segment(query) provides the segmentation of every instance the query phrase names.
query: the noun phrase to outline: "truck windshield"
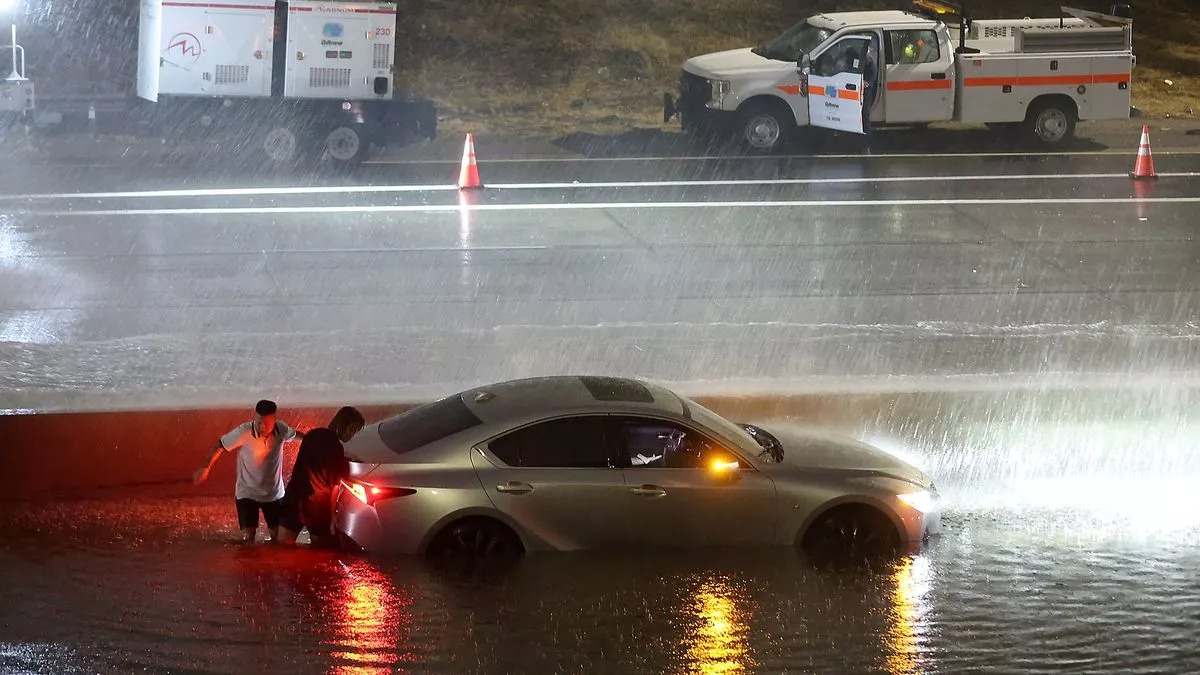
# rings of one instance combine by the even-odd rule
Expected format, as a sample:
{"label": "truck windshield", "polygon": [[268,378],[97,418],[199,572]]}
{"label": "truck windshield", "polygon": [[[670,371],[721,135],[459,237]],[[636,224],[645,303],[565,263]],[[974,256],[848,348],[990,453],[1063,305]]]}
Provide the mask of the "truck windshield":
{"label": "truck windshield", "polygon": [[803,55],[809,52],[831,36],[832,31],[827,29],[818,27],[806,22],[802,22],[790,28],[777,37],[763,45],[756,47],[752,50],[755,54],[769,59],[796,63],[800,61]]}

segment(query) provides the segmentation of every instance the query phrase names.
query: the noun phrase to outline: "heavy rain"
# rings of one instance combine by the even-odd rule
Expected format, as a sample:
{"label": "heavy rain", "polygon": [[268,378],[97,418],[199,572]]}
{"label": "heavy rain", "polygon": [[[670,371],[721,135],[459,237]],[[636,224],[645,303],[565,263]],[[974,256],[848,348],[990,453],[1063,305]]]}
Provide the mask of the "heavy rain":
{"label": "heavy rain", "polygon": [[[0,97],[0,659],[0,673],[929,673],[1200,672],[1200,534],[1200,137],[1196,10],[1185,0],[1079,2],[1065,8],[1034,2],[806,2],[551,0],[205,2],[200,0],[0,0]],[[786,462],[729,441],[697,405],[658,398],[647,416],[725,441],[735,475],[716,479],[709,468],[638,469],[609,421],[599,436],[606,465],[508,463],[497,443],[549,419],[583,414],[563,388],[534,406],[497,383],[561,375],[631,378],[664,387],[730,420],[778,435]],[[229,445],[240,424],[274,415],[258,400],[276,401],[279,420],[304,433],[324,428],[341,406],[356,406],[368,426],[343,444],[350,469],[333,482],[330,526],[296,506],[305,530],[294,548],[272,540],[269,510],[250,543],[238,539],[250,451]],[[800,544],[841,505],[862,501],[900,528],[889,556],[831,566]],[[512,536],[523,555],[507,566],[436,565],[446,531],[486,519]],[[402,452],[375,423],[457,393],[480,438],[429,414]],[[617,474],[636,496],[612,520],[570,472]],[[636,385],[584,380],[594,415],[632,416]],[[316,434],[282,444],[278,489],[312,465],[297,456]],[[839,460],[793,440],[812,430],[853,439]],[[525,493],[565,495],[548,517],[516,508]],[[728,546],[722,529],[770,532],[770,542]],[[754,484],[770,485],[770,508],[746,508]],[[573,438],[545,455],[566,458],[589,441]],[[859,470],[860,495],[829,476]],[[590,531],[626,545],[585,546]],[[448,445],[462,452],[446,460],[422,451]],[[905,507],[915,488],[937,505]]]}

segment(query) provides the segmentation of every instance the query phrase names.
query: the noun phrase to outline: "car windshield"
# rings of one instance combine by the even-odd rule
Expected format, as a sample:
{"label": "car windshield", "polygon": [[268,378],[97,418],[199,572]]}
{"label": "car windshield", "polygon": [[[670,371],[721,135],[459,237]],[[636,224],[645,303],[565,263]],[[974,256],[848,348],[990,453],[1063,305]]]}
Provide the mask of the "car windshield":
{"label": "car windshield", "polygon": [[809,53],[832,35],[832,30],[818,27],[807,22],[802,22],[790,28],[780,35],[767,43],[753,49],[754,53],[764,58],[795,63],[800,61],[805,53]]}

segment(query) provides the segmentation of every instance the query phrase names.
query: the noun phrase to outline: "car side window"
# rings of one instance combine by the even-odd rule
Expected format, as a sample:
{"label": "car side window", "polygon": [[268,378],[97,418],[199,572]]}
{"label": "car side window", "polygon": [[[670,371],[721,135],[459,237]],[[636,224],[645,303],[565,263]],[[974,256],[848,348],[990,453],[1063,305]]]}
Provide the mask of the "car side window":
{"label": "car side window", "polygon": [[934,63],[940,60],[940,52],[937,33],[932,30],[897,30],[888,32],[888,49],[887,60],[889,65]]}
{"label": "car side window", "polygon": [[489,451],[504,463],[512,467],[597,468],[609,468],[613,466],[606,438],[604,420],[600,417],[591,416],[558,419],[539,423],[513,432],[492,441],[488,446]]}
{"label": "car side window", "polygon": [[860,39],[843,39],[833,45],[818,57],[813,64],[812,69],[813,74],[823,77],[831,77],[843,73],[861,74],[864,70],[868,41]]}
{"label": "car side window", "polygon": [[718,444],[700,433],[672,422],[650,418],[616,417],[613,421],[622,458],[627,458],[629,468],[672,468],[701,469],[708,468],[714,460],[728,461],[733,456]]}

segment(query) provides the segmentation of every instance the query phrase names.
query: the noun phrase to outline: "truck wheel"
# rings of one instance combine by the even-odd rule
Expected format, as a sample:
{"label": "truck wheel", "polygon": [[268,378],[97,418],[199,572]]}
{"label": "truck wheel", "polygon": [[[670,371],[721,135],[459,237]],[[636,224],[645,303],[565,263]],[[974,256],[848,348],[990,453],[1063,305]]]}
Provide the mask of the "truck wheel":
{"label": "truck wheel", "polygon": [[1056,145],[1070,139],[1074,134],[1076,123],[1076,118],[1074,110],[1064,103],[1056,101],[1049,101],[1032,108],[1026,122],[1028,132],[1033,140],[1045,145]]}
{"label": "truck wheel", "polygon": [[370,146],[370,139],[361,125],[343,125],[335,128],[327,134],[324,143],[325,151],[336,164],[344,166],[351,166],[359,164],[368,154]]}
{"label": "truck wheel", "polygon": [[755,152],[768,153],[775,151],[787,141],[795,127],[790,111],[785,115],[783,106],[759,103],[749,106],[740,116],[740,131],[742,143],[749,149]]}

